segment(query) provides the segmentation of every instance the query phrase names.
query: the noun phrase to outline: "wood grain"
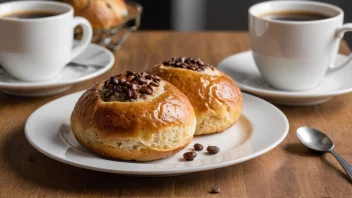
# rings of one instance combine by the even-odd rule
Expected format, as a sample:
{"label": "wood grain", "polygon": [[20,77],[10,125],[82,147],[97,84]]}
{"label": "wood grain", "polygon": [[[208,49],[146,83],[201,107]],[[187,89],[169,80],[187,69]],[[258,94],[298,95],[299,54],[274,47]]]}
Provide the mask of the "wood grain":
{"label": "wood grain", "polygon": [[[115,53],[116,62],[113,68],[107,73],[97,78],[79,84],[69,91],[55,96],[35,98],[17,97],[0,94],[0,197],[344,197],[352,197],[352,186],[339,164],[330,154],[321,155],[310,151],[300,144],[295,136],[295,132],[298,127],[304,125],[318,128],[326,132],[336,144],[336,150],[352,164],[352,94],[339,96],[324,104],[306,107],[295,107],[279,106],[289,119],[290,125],[289,135],[281,144],[271,151],[255,159],[233,166],[181,176],[153,178],[145,177],[132,177],[91,171],[77,168],[60,163],[45,156],[33,148],[25,138],[23,129],[26,120],[33,111],[42,105],[54,99],[89,87],[96,81],[105,79],[111,75],[128,70],[143,71],[157,63],[170,57],[184,55],[198,57],[211,64],[216,65],[225,57],[249,49],[248,36],[247,32],[202,32],[196,33],[158,32],[141,32],[133,33],[121,49]],[[209,189],[214,185],[221,185],[221,194],[209,194]],[[341,53],[349,53],[348,47],[343,43],[341,47]]]}

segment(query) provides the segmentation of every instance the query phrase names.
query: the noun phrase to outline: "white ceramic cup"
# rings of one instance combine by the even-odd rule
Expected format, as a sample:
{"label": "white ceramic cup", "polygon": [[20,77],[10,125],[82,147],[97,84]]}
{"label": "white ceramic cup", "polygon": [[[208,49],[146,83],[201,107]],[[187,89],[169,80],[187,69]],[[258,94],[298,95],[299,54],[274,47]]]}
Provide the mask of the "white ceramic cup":
{"label": "white ceramic cup", "polygon": [[[272,86],[278,89],[291,91],[308,90],[316,87],[323,81],[324,77],[339,70],[348,64],[352,59],[351,54],[345,62],[339,65],[333,65],[338,51],[341,39],[346,31],[352,31],[352,24],[347,24],[343,25],[344,12],[339,8],[330,4],[307,1],[269,1],[253,5],[249,10],[249,21],[250,43],[253,56],[258,69],[265,80]],[[285,21],[263,18],[262,15],[266,13],[281,11],[296,11],[308,11],[317,13],[321,13],[330,17],[325,19],[310,21]]]}
{"label": "white ceramic cup", "polygon": [[[17,1],[0,4],[0,63],[3,68],[14,77],[20,80],[27,81],[40,81],[52,79],[57,75],[63,67],[78,55],[87,47],[91,40],[92,36],[92,28],[89,22],[83,18],[73,16],[73,8],[68,4],[56,2],[44,1]],[[42,11],[58,13],[57,15],[48,17],[27,19],[7,17],[1,17],[10,13],[22,12],[23,11]],[[83,28],[83,35],[82,39],[78,45],[72,49],[74,28],[79,25]]]}

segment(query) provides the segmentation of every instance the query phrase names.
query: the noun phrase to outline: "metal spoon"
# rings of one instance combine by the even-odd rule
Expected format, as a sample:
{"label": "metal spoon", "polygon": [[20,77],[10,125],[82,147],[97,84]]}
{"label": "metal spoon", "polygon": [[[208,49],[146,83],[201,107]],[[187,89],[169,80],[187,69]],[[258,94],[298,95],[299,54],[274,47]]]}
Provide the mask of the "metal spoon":
{"label": "metal spoon", "polygon": [[338,161],[344,169],[348,175],[351,180],[352,180],[352,166],[338,154],[333,150],[334,146],[334,145],[332,141],[327,135],[316,129],[307,127],[301,127],[297,129],[297,133],[296,134],[298,139],[306,146],[314,150],[324,152],[328,152],[332,154]]}

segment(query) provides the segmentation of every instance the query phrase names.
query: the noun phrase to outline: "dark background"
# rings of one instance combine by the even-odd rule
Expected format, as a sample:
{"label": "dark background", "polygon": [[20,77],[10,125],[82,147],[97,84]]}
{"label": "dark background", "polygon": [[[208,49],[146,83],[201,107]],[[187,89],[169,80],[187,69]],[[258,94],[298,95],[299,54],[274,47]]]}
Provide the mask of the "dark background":
{"label": "dark background", "polygon": [[[139,3],[144,7],[141,25],[140,29],[145,30],[165,30],[188,31],[220,30],[248,30],[247,26],[248,22],[247,12],[249,7],[254,4],[260,2],[264,2],[261,0],[133,0]],[[319,2],[324,2],[336,5],[343,9],[345,13],[345,22],[350,21],[352,22],[352,0],[322,0]],[[345,38],[352,47],[352,35],[347,34]]]}

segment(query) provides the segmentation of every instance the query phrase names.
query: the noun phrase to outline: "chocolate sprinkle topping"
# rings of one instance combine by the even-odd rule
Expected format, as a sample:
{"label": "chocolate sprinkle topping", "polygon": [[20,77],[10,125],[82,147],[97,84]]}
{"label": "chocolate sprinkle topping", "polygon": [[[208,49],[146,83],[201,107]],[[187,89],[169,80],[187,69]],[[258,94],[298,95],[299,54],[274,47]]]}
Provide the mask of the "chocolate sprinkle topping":
{"label": "chocolate sprinkle topping", "polygon": [[121,94],[125,100],[129,100],[133,99],[135,100],[139,98],[144,98],[148,95],[152,95],[153,91],[153,87],[159,87],[161,78],[157,76],[148,74],[144,72],[140,73],[136,73],[131,71],[127,71],[125,76],[121,74],[110,77],[110,79],[104,82],[104,89],[107,89],[104,95],[104,101],[110,101],[111,97],[116,93]]}
{"label": "chocolate sprinkle topping", "polygon": [[205,64],[202,60],[198,59],[200,58],[196,59],[189,57],[181,57],[175,58],[177,57],[172,57],[172,59],[168,61],[164,61],[163,64],[163,65],[172,67],[181,68],[187,69],[199,72],[205,72],[203,71],[207,68],[211,68],[213,70],[214,70],[214,66],[207,64]]}

